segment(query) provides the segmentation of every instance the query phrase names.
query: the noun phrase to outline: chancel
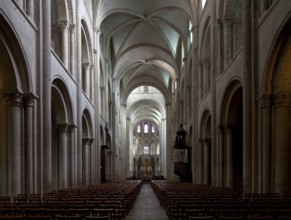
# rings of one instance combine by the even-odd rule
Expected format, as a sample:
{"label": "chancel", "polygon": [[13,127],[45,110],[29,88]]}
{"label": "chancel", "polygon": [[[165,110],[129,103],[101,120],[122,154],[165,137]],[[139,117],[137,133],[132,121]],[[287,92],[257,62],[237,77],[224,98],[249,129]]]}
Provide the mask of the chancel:
{"label": "chancel", "polygon": [[291,4],[289,0],[73,0],[0,0],[0,205],[0,219],[75,219],[139,219],[232,219],[290,219],[291,201]]}

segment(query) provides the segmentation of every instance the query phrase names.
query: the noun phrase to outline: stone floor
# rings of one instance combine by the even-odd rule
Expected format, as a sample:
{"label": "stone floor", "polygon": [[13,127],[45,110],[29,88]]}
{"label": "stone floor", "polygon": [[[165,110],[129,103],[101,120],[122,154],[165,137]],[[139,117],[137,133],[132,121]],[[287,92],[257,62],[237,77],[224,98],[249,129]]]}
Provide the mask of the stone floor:
{"label": "stone floor", "polygon": [[158,199],[152,189],[150,184],[148,183],[144,183],[136,200],[134,205],[129,214],[125,219],[126,220],[168,220],[168,218],[166,214],[166,211],[161,207]]}

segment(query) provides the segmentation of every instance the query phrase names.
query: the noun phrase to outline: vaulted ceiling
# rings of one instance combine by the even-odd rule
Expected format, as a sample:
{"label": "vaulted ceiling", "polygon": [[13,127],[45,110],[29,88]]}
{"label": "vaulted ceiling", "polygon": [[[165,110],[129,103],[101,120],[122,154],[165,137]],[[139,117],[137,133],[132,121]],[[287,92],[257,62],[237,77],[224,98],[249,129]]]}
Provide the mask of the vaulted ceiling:
{"label": "vaulted ceiling", "polygon": [[[137,87],[146,85],[154,87],[160,91],[164,97],[164,103],[171,103],[173,84],[179,75],[182,68],[184,58],[188,52],[189,47],[188,43],[192,26],[195,22],[197,16],[193,12],[197,4],[198,0],[104,0],[100,2],[98,13],[98,18],[101,35],[100,41],[103,55],[106,62],[106,69],[112,77],[116,86],[114,89],[120,94],[120,102],[125,104],[128,96]],[[150,111],[144,112],[145,106],[151,106],[151,101],[147,99],[138,102],[133,109],[131,109],[133,120],[142,120],[147,117],[157,123],[161,120],[162,116],[155,118]],[[142,102],[143,109],[140,107]]]}
{"label": "vaulted ceiling", "polygon": [[181,61],[184,57],[188,44],[189,30],[193,22],[192,8],[193,8],[191,1],[184,0],[103,0],[99,7],[98,19],[102,35],[103,53],[110,66],[112,76],[120,90],[121,94],[125,92],[125,96],[135,88],[141,85],[151,85],[159,89],[166,97],[171,90],[171,83],[175,81],[179,72],[181,65]]}

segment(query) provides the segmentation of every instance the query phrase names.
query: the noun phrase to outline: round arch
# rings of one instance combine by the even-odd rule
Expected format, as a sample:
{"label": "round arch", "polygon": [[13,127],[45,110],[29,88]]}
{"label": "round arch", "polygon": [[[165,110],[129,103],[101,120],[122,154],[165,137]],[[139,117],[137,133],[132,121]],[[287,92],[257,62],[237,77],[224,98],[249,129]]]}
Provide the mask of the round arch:
{"label": "round arch", "polygon": [[[218,162],[222,164],[219,173],[220,185],[235,188],[239,191],[242,190],[243,172],[243,159],[242,155],[243,149],[243,140],[242,136],[243,122],[242,114],[243,108],[243,103],[242,98],[243,90],[241,82],[237,79],[232,79],[226,88],[223,98],[220,115],[219,136],[219,142],[218,144],[220,149],[225,149],[225,153],[219,152],[220,157]],[[224,183],[223,177],[226,181]]]}
{"label": "round arch", "polygon": [[[290,30],[291,20],[290,15],[283,23],[274,41],[265,67],[266,71],[265,71],[262,83],[261,109],[262,123],[262,142],[263,190],[265,192],[275,192],[287,196],[291,196],[291,176],[291,164],[290,160],[291,150],[291,138],[290,125],[289,121],[291,120],[291,83],[290,69],[291,45],[291,37]],[[276,181],[271,181],[273,179]]]}
{"label": "round arch", "polygon": [[[33,152],[33,144],[29,140],[33,139],[33,105],[35,97],[32,90],[32,83],[31,76],[29,72],[29,66],[26,58],[26,54],[21,44],[21,41],[6,16],[0,10],[0,51],[1,55],[0,64],[0,87],[2,102],[0,109],[0,138],[1,142],[0,147],[0,195],[16,195],[22,193],[32,193],[33,188],[32,184],[33,172],[32,162],[34,157]],[[23,152],[30,152],[24,157]],[[27,121],[31,122],[28,127]],[[29,184],[31,186],[22,186]]]}

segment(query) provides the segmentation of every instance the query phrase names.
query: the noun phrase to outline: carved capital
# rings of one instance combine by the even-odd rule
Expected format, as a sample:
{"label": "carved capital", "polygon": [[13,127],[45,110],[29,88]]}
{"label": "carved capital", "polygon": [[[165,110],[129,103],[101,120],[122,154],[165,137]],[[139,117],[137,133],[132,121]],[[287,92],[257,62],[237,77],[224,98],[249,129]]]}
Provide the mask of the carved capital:
{"label": "carved capital", "polygon": [[83,145],[84,146],[89,145],[91,141],[90,140],[92,139],[88,138],[84,138],[82,139]]}
{"label": "carved capital", "polygon": [[27,93],[29,94],[25,94],[23,98],[24,102],[24,105],[27,107],[33,107],[34,105],[34,100],[38,98],[33,94],[31,93]]}
{"label": "carved capital", "polygon": [[290,107],[291,105],[291,93],[279,93],[275,95],[274,96],[274,101],[275,107]]}
{"label": "carved capital", "polygon": [[217,131],[222,134],[224,133],[225,129],[225,125],[218,125],[217,127]]}
{"label": "carved capital", "polygon": [[265,94],[261,96],[260,99],[260,103],[262,108],[269,107],[271,105],[271,101],[272,97],[271,95],[265,95]]}
{"label": "carved capital", "polygon": [[69,28],[70,33],[74,34],[76,31],[76,25],[75,24],[71,24],[70,23]]}
{"label": "carved capital", "polygon": [[69,26],[68,21],[64,20],[58,20],[57,22],[59,30],[62,31],[68,30],[69,28]]}
{"label": "carved capital", "polygon": [[68,124],[68,128],[70,133],[74,133],[76,128],[77,128],[77,126],[73,124],[69,125]]}
{"label": "carved capital", "polygon": [[232,133],[235,126],[236,125],[231,124],[227,124],[225,127],[225,131],[227,134],[231,134]]}
{"label": "carved capital", "polygon": [[69,125],[65,123],[63,124],[57,124],[57,128],[60,133],[67,133],[69,129]]}
{"label": "carved capital", "polygon": [[19,92],[14,92],[16,93],[6,93],[2,94],[1,99],[2,97],[2,103],[8,104],[8,103],[12,105],[10,106],[15,106],[22,107],[23,105],[23,94]]}
{"label": "carved capital", "polygon": [[90,63],[83,63],[82,66],[83,71],[85,71],[89,70],[90,66]]}

